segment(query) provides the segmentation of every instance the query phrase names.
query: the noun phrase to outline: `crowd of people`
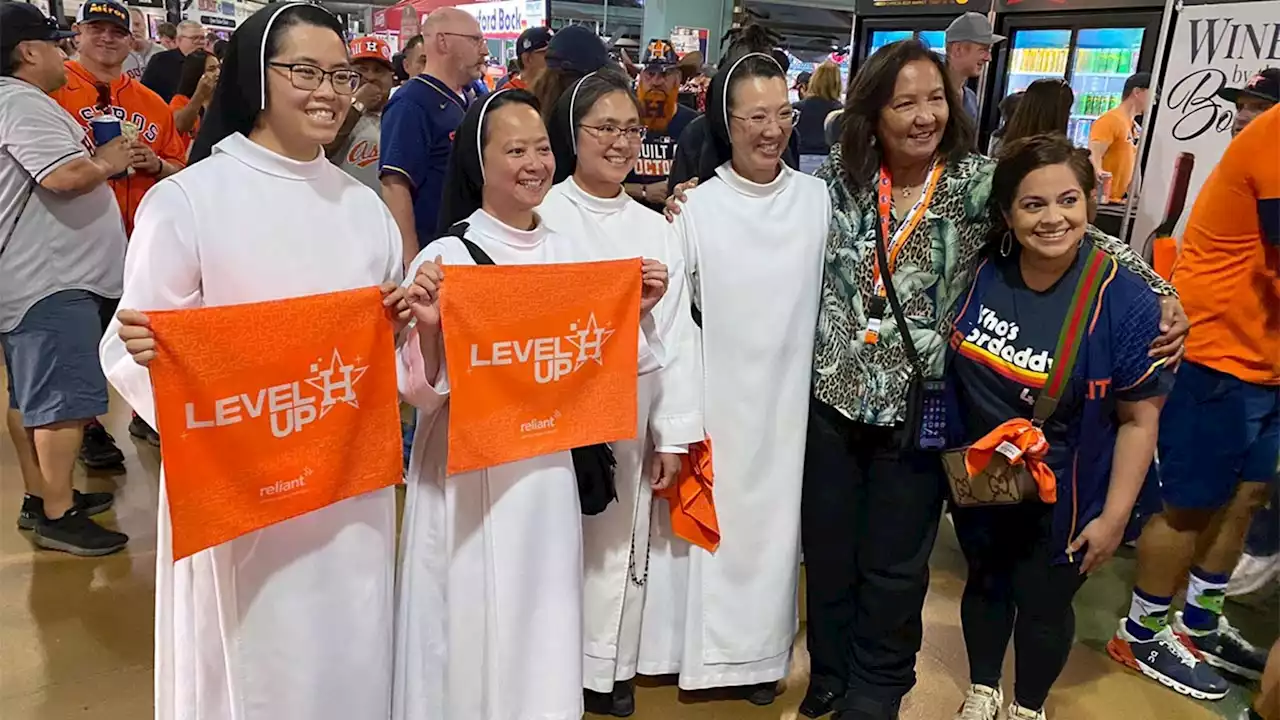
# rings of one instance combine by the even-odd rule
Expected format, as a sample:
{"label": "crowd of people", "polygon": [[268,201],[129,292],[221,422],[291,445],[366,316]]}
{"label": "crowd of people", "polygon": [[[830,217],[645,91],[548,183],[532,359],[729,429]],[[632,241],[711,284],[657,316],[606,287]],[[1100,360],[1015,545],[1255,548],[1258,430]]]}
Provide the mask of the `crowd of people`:
{"label": "crowd of people", "polygon": [[[160,351],[147,312],[285,299],[377,285],[396,336],[399,391],[416,419],[405,427],[407,493],[399,537],[394,489],[351,498],[176,561],[162,480],[156,587],[156,718],[579,719],[584,711],[621,717],[634,713],[636,675],[677,675],[682,690],[725,689],[758,706],[773,703],[792,662],[802,552],[811,674],[800,713],[843,720],[893,720],[915,683],[931,549],[947,511],[969,567],[960,611],[971,682],[956,720],[1039,720],[1074,641],[1073,596],[1126,539],[1138,538],[1138,580],[1108,651],[1113,658],[1179,693],[1210,701],[1226,695],[1224,673],[1268,680],[1247,718],[1280,719],[1280,667],[1227,621],[1222,600],[1254,514],[1269,500],[1280,455],[1280,273],[1280,108],[1255,108],[1269,86],[1253,82],[1233,99],[1254,109],[1198,195],[1171,282],[1157,275],[1128,245],[1094,228],[1102,163],[1126,134],[1079,149],[1025,96],[993,158],[975,151],[977,98],[969,87],[1001,39],[982,15],[965,13],[948,29],[946,60],[916,39],[887,44],[858,68],[841,103],[836,66],[817,67],[794,105],[778,37],[752,22],[732,32],[696,110],[679,102],[695,74],[663,39],[650,41],[632,74],[588,28],[531,29],[519,38],[517,74],[494,93],[479,87],[488,51],[477,19],[452,7],[431,12],[398,59],[378,37],[346,39],[341,22],[316,3],[273,3],[244,21],[222,50],[205,51],[203,29],[177,26],[175,49],[156,52],[116,0],[90,0],[70,33],[26,3],[0,3],[0,334],[9,386],[8,425],[27,489],[19,522],[39,547],[90,556],[120,551],[129,540],[90,519],[111,507],[111,495],[73,490],[73,468],[85,442],[111,443],[94,418],[107,412],[109,382],[136,413],[136,434],[159,443],[148,365]],[[438,299],[454,265],[588,262],[641,256],[636,438],[613,444],[616,499],[599,515],[581,515],[575,455],[566,451],[453,475],[445,473],[451,387]],[[718,548],[678,538],[661,498],[713,441]],[[92,125],[108,114],[134,130],[96,144]],[[1150,80],[1125,88],[1127,121],[1143,106]],[[1017,654],[1008,706],[1000,677],[1009,643]],[[1186,580],[1184,610],[1169,609]],[[59,46],[75,34],[76,60]]]}

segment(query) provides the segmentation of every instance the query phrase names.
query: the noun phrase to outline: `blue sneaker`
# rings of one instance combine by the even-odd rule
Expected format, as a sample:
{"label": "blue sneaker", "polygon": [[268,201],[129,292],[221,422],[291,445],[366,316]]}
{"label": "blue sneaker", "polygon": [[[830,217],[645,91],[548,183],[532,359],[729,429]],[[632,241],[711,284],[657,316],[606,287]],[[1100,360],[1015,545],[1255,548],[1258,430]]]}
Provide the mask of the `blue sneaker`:
{"label": "blue sneaker", "polygon": [[1228,693],[1229,685],[1210,665],[1198,658],[1186,644],[1167,626],[1148,641],[1139,640],[1127,631],[1126,621],[1122,618],[1117,632],[1107,645],[1107,652],[1115,660],[1181,694],[1200,700],[1220,700]]}
{"label": "blue sneaker", "polygon": [[1176,633],[1186,636],[1210,666],[1246,679],[1257,680],[1261,678],[1267,659],[1267,651],[1255,646],[1245,639],[1236,628],[1232,626],[1224,616],[1219,616],[1219,622],[1217,631],[1205,632],[1196,631],[1186,627],[1183,622],[1182,613],[1178,612],[1175,616],[1173,625]]}

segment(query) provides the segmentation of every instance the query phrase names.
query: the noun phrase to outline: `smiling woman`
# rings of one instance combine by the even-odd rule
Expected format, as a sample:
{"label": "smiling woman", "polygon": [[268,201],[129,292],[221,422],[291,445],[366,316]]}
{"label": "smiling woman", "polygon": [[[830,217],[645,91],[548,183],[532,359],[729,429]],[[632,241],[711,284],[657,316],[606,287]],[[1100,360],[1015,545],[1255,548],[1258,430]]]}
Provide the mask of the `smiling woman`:
{"label": "smiling woman", "polygon": [[[339,21],[317,5],[279,2],[257,12],[237,30],[191,157],[200,161],[154,186],[139,209],[126,260],[122,310],[102,343],[100,353],[108,379],[138,413],[154,425],[155,410],[146,362],[166,348],[157,344],[144,310],[173,310],[278,300],[380,285],[386,302],[395,302],[402,273],[400,235],[379,196],[330,163],[319,150],[345,112],[351,86]],[[257,720],[285,717],[340,720],[390,716],[395,522],[395,493],[390,489],[362,495],[263,529],[174,562],[168,511],[160,511],[156,591],[156,718],[229,717]],[[162,479],[161,504],[168,503]]]}

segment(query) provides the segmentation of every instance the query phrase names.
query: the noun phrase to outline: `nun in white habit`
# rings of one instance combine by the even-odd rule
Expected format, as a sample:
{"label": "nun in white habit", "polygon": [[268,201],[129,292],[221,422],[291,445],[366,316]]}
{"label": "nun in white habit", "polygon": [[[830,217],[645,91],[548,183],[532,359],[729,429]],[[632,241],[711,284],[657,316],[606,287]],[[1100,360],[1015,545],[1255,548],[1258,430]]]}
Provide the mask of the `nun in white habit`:
{"label": "nun in white habit", "polygon": [[[259,10],[238,29],[230,44],[221,79],[191,156],[194,165],[156,185],[141,204],[126,260],[122,309],[100,344],[104,372],[129,405],[155,427],[155,411],[147,365],[156,353],[146,311],[206,307],[275,300],[380,285],[387,303],[398,303],[408,320],[401,288],[400,239],[396,224],[376,194],[328,162],[321,148],[336,135],[355,88],[339,21],[320,6],[288,2]],[[341,720],[390,718],[392,667],[395,498],[392,488],[366,494],[261,530],[174,562],[165,486],[162,475],[158,517],[155,653],[155,717],[159,720]]]}
{"label": "nun in white habit", "polygon": [[[584,262],[616,257],[583,238],[552,231],[535,212],[551,187],[556,162],[533,96],[522,90],[503,90],[471,106],[457,132],[440,224],[453,230],[429,244],[410,264],[408,290],[415,322],[401,350],[400,392],[418,409],[418,426],[411,458],[402,539],[402,560],[398,601],[394,720],[578,720],[582,714],[582,525],[577,481],[570,451],[560,452],[450,476],[446,475],[449,410],[449,380],[441,340],[437,290],[447,279],[447,265],[475,264],[459,233],[499,265]],[[642,275],[642,311],[647,315],[666,289],[666,267],[646,259]],[[661,369],[661,342],[648,319],[641,322],[640,373]]]}
{"label": "nun in white habit", "polygon": [[663,217],[632,199],[621,186],[637,160],[644,132],[628,77],[603,69],[578,80],[560,99],[549,122],[558,180],[538,210],[550,228],[597,245],[601,252],[620,258],[641,255],[663,261],[671,274],[668,290],[652,314],[666,350],[662,371],[639,377],[636,439],[615,443],[618,502],[599,515],[584,517],[584,678],[587,711],[624,717],[634,711],[634,690],[630,680],[636,676],[645,588],[652,512],[668,513],[666,501],[654,505],[652,493],[674,483],[688,445],[703,440],[701,352],[693,323],[682,249],[673,227]]}
{"label": "nun in white habit", "polygon": [[709,90],[707,115],[712,133],[703,154],[699,186],[691,191],[677,219],[695,303],[700,310],[705,383],[705,425],[713,447],[715,502],[722,542],[714,555],[675,539],[654,540],[643,623],[639,669],[642,674],[679,673],[679,687],[691,690],[742,685],[752,703],[769,704],[775,697],[777,681],[786,675],[797,626],[800,503],[815,324],[830,209],[824,182],[788,168],[780,159],[794,126],[785,75],[770,55],[748,54],[717,74]]}

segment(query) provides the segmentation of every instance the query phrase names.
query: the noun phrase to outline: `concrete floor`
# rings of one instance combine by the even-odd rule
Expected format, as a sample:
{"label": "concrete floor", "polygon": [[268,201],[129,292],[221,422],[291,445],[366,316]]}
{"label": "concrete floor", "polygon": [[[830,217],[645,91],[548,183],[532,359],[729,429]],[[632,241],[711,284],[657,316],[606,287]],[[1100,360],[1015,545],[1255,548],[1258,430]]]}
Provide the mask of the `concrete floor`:
{"label": "concrete floor", "polygon": [[[79,488],[117,491],[116,508],[101,519],[131,535],[127,552],[96,560],[34,550],[15,524],[23,488],[7,433],[0,442],[0,720],[145,720],[152,716],[152,637],[158,470],[158,451],[132,441],[127,432],[128,414],[118,401],[107,424],[127,455],[125,473],[78,477]],[[1209,720],[1237,717],[1249,691],[1238,687],[1227,700],[1210,705],[1190,701],[1120,668],[1101,651],[1120,613],[1126,610],[1133,559],[1120,557],[1087,584],[1076,601],[1080,639],[1049,702],[1048,713],[1055,720],[1096,720],[1103,717],[1130,720]],[[967,684],[966,662],[959,624],[958,601],[962,587],[963,560],[946,521],[933,560],[934,575],[925,613],[925,645],[918,661],[919,683],[906,702],[902,718],[909,720],[950,720]],[[741,701],[679,693],[670,679],[644,679],[638,692],[638,720],[791,720],[803,692],[803,652],[784,695],[770,708],[757,708]],[[1229,613],[1254,641],[1270,643],[1278,632],[1275,594],[1230,608]]]}

